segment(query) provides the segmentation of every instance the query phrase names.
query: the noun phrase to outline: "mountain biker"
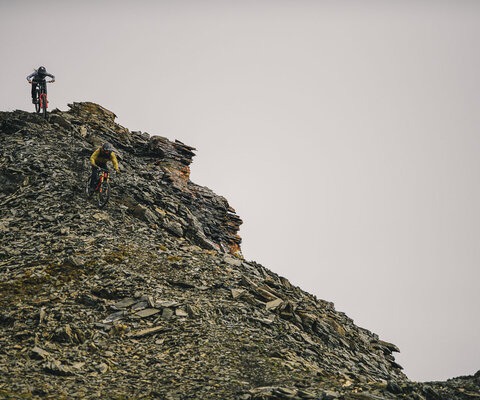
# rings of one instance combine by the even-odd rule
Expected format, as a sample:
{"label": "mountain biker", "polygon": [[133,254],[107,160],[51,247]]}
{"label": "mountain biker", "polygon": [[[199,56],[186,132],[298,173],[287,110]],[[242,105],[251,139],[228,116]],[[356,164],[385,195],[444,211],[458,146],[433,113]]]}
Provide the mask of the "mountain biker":
{"label": "mountain biker", "polygon": [[27,81],[32,85],[31,93],[32,99],[32,103],[36,103],[39,99],[36,99],[36,89],[38,84],[43,85],[45,89],[45,94],[47,90],[46,77],[50,77],[52,79],[47,83],[51,83],[55,82],[55,76],[47,72],[45,66],[41,66],[31,74],[26,77]]}
{"label": "mountain biker", "polygon": [[97,149],[92,154],[90,158],[90,162],[92,167],[91,181],[91,187],[94,188],[97,183],[99,170],[104,169],[108,170],[107,165],[108,161],[111,161],[117,173],[120,173],[119,169],[118,162],[116,155],[115,155],[113,146],[109,142],[105,142],[102,146]]}

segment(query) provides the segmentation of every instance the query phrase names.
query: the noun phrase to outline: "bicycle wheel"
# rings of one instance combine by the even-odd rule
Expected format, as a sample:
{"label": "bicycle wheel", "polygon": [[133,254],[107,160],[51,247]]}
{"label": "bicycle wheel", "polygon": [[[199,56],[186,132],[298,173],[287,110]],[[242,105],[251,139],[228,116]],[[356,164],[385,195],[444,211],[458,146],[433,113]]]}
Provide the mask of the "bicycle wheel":
{"label": "bicycle wheel", "polygon": [[42,113],[44,118],[47,118],[47,109],[48,105],[47,96],[46,94],[42,94]]}
{"label": "bicycle wheel", "polygon": [[91,178],[90,176],[87,180],[85,188],[85,192],[88,198],[91,198],[93,196],[94,192],[94,188],[91,187]]}
{"label": "bicycle wheel", "polygon": [[36,113],[40,113],[41,109],[40,108],[40,97],[39,92],[40,91],[36,90],[36,95],[35,93],[36,98],[35,109]]}
{"label": "bicycle wheel", "polygon": [[110,186],[108,182],[104,180],[101,184],[98,194],[98,207],[100,208],[104,207],[107,203],[109,199],[110,195]]}

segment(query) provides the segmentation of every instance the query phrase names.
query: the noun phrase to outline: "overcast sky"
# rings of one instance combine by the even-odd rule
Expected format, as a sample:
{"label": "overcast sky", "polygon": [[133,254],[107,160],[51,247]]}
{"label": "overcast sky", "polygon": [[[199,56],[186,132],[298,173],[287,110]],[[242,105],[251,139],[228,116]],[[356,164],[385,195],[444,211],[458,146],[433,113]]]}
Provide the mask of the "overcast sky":
{"label": "overcast sky", "polygon": [[241,230],[244,258],[258,262],[320,298],[334,302],[337,310],[345,312],[358,325],[379,334],[382,339],[397,344],[402,352],[395,357],[412,380],[438,380],[475,373],[480,367],[480,266],[480,112],[480,1],[400,0],[359,0],[117,1],[22,1],[0,0],[0,111],[33,110],[25,77],[41,64],[56,76],[56,83],[49,86],[50,107],[66,111],[68,102],[94,101],[118,114],[117,122],[128,128],[179,140],[198,149],[192,168],[192,181],[226,197],[244,221]]}

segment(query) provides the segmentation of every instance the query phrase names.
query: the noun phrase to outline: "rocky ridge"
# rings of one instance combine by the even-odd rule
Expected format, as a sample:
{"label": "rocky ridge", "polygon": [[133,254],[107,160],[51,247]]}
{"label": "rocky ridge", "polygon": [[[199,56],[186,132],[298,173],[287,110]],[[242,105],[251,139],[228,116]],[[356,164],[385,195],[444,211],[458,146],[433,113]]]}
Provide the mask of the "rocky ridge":
{"label": "rocky ridge", "polygon": [[[259,264],[242,258],[238,229],[242,222],[226,199],[190,181],[189,172],[195,149],[178,141],[133,131],[115,123],[115,114],[94,103],[73,103],[68,111],[53,110],[47,121],[34,114],[21,111],[0,112],[0,218],[0,398],[131,399],[402,399],[479,399],[479,375],[429,384],[410,382],[392,356],[399,348],[358,326],[329,302],[317,299]],[[93,150],[107,139],[118,151],[122,173],[112,178],[112,199],[105,209],[99,209],[83,195],[83,187],[90,171],[87,159]]]}

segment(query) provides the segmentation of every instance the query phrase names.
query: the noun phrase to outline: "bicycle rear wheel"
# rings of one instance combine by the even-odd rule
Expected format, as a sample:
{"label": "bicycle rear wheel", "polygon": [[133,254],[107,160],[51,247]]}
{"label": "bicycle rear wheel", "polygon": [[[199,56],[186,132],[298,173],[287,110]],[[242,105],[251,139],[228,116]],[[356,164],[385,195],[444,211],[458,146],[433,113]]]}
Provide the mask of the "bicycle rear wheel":
{"label": "bicycle rear wheel", "polygon": [[90,176],[87,180],[85,188],[85,192],[88,198],[91,198],[93,195],[95,190],[91,185],[91,178]]}
{"label": "bicycle rear wheel", "polygon": [[98,194],[98,208],[102,208],[108,203],[110,195],[110,186],[108,182],[104,180],[101,184]]}

